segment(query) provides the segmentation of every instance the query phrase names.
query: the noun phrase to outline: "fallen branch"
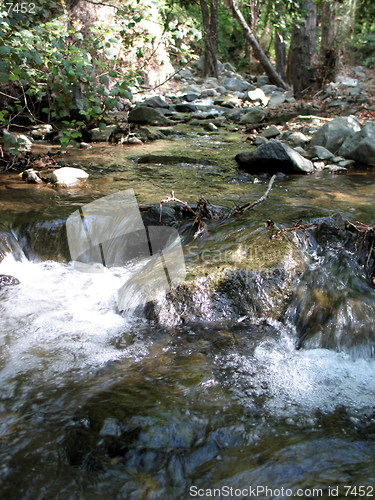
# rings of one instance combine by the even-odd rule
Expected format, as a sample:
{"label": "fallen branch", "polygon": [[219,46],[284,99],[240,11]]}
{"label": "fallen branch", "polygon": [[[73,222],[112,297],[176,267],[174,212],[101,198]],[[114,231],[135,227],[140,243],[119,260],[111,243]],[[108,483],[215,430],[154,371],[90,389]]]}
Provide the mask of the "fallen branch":
{"label": "fallen branch", "polygon": [[276,178],[276,175],[273,175],[270,180],[266,191],[259,199],[254,202],[246,204],[242,206],[237,206],[233,209],[231,211],[229,215],[230,216],[238,216],[243,214],[244,212],[253,208],[259,204],[267,199],[272,188],[274,182]]}
{"label": "fallen branch", "polygon": [[[308,235],[307,231],[316,228],[316,224],[302,224],[300,220],[294,226],[281,229],[280,229],[274,234],[269,238],[272,239],[277,239],[281,237],[284,233],[289,232],[301,231],[304,235],[306,241],[309,246],[312,246],[309,235]],[[270,228],[274,227],[274,223],[272,220],[268,220],[266,224],[267,229]]]}
{"label": "fallen branch", "polygon": [[169,196],[165,198],[160,201],[160,223],[162,219],[162,208],[164,203],[176,202],[182,205],[191,213],[195,216],[197,216],[199,212],[194,211],[188,203],[181,200],[175,197],[175,195],[174,191],[171,191],[170,196]]}

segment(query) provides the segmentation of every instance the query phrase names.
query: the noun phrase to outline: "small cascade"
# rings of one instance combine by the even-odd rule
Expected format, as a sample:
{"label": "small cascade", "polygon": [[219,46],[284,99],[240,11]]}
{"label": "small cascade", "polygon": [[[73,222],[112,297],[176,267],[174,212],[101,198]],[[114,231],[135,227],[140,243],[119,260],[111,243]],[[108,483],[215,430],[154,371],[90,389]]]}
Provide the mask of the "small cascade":
{"label": "small cascade", "polygon": [[297,347],[306,349],[323,348],[347,353],[356,358],[369,358],[375,356],[375,331],[373,321],[375,314],[375,291],[363,265],[363,256],[357,254],[358,243],[345,229],[342,220],[335,220],[332,224],[324,222],[319,225],[313,237],[313,243],[315,248],[311,263],[298,284],[292,301],[287,313],[287,317],[295,327],[297,332]]}

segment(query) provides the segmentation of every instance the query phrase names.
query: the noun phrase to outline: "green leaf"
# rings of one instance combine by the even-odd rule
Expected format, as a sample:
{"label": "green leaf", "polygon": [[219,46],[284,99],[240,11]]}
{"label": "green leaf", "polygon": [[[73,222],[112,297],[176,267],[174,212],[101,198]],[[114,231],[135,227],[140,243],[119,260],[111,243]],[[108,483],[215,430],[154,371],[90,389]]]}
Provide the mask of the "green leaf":
{"label": "green leaf", "polygon": [[108,73],[109,76],[115,78],[119,77],[118,76],[118,75],[117,71],[113,70],[110,70]]}
{"label": "green leaf", "polygon": [[35,54],[33,60],[34,58],[35,63],[40,66],[43,64],[43,61],[40,55],[40,54],[36,53],[38,54]]}
{"label": "green leaf", "polygon": [[8,54],[11,52],[11,48],[7,46],[0,46],[0,53],[1,55]]}
{"label": "green leaf", "polygon": [[99,82],[104,85],[108,85],[109,84],[109,80],[107,75],[101,75],[99,78]]}

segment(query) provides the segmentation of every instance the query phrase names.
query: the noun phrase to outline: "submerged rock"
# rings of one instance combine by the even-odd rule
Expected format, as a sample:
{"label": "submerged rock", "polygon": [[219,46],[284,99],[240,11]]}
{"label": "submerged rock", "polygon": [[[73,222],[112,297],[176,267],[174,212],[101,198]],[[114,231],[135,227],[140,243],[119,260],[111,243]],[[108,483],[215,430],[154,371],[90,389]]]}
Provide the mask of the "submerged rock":
{"label": "submerged rock", "polygon": [[265,317],[277,319],[281,317],[290,297],[293,283],[303,269],[303,259],[297,248],[289,241],[285,239],[271,240],[269,232],[265,230],[247,239],[246,244],[239,244],[226,251],[222,257],[225,262],[218,262],[214,260],[224,252],[217,247],[205,249],[202,258],[211,260],[196,269],[191,279],[180,284],[157,302],[149,304],[148,315],[157,320],[160,324],[168,326],[199,321],[219,321],[225,319],[235,319],[246,315],[251,321]]}
{"label": "submerged rock", "polygon": [[239,167],[250,173],[268,173],[273,174],[279,172],[290,174],[307,174],[314,171],[314,167],[311,161],[307,160],[294,150],[282,142],[275,140],[271,140],[266,143],[261,145],[254,150],[240,153],[236,155],[235,159]]}
{"label": "submerged rock", "polygon": [[373,229],[369,228],[365,231],[348,222],[339,213],[333,216],[317,220],[315,228],[310,231],[310,240],[317,257],[313,256],[312,265],[307,268],[297,286],[287,314],[289,321],[295,325],[298,337],[297,348],[326,348],[349,353],[354,357],[373,357],[375,353],[374,345],[375,335],[373,324],[373,319],[375,312],[374,294],[375,258],[373,247],[375,239]]}

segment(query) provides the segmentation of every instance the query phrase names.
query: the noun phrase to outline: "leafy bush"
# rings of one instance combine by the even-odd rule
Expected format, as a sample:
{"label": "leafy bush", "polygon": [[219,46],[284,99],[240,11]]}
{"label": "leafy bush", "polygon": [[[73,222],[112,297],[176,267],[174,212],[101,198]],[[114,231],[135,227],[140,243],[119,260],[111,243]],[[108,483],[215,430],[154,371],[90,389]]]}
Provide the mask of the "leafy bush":
{"label": "leafy bush", "polygon": [[120,97],[130,97],[128,87],[130,82],[136,75],[129,72],[125,75],[117,67],[118,63],[117,56],[120,52],[122,41],[120,37],[114,37],[110,29],[103,27],[92,27],[86,30],[85,36],[73,26],[66,14],[60,10],[51,14],[51,10],[45,10],[42,1],[33,16],[17,12],[11,9],[0,11],[0,87],[1,97],[0,126],[7,127],[13,122],[22,120],[30,122],[45,121],[62,124],[76,129],[76,133],[62,136],[61,141],[64,145],[71,139],[77,139],[80,135],[80,128],[88,124],[97,124],[106,119],[107,112],[115,108]]}

